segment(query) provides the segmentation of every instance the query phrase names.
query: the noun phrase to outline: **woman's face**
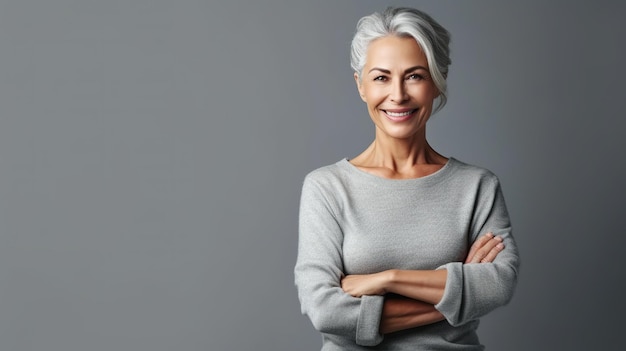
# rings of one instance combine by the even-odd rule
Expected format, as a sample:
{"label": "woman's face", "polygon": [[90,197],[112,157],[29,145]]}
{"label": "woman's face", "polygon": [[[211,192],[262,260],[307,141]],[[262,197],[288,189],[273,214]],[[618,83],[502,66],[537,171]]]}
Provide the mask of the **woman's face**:
{"label": "woman's face", "polygon": [[421,48],[413,38],[404,38],[393,36],[388,36],[377,39],[370,43],[366,55],[366,60],[361,79],[355,73],[355,78],[359,92],[378,131],[394,138],[405,139],[414,137],[424,132],[426,123],[432,112],[433,101],[439,93],[430,76],[428,62]]}

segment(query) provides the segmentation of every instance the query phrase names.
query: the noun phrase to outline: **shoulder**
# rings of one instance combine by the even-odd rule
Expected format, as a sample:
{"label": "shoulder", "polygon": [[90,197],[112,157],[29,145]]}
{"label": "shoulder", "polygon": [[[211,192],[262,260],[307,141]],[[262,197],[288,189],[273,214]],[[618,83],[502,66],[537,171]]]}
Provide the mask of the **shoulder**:
{"label": "shoulder", "polygon": [[452,158],[450,160],[454,169],[454,178],[460,181],[477,183],[481,184],[485,184],[498,185],[499,181],[498,177],[490,170],[486,168],[479,166],[471,164]]}
{"label": "shoulder", "polygon": [[301,199],[302,203],[311,204],[311,203],[320,204],[330,208],[336,213],[341,213],[340,209],[342,201],[345,197],[349,196],[350,188],[348,184],[350,178],[348,174],[350,171],[347,159],[343,159],[333,164],[318,168],[310,172],[305,176],[302,188]]}
{"label": "shoulder", "polygon": [[315,196],[325,198],[329,201],[337,204],[345,202],[347,198],[351,197],[357,189],[363,186],[358,173],[345,157],[335,163],[318,168],[312,171],[305,176],[303,186],[303,194],[310,197]]}
{"label": "shoulder", "polygon": [[335,163],[320,167],[310,172],[305,176],[304,181],[305,185],[307,184],[328,185],[336,183],[341,183],[343,179],[347,178],[347,171],[345,163],[349,162],[345,158]]}

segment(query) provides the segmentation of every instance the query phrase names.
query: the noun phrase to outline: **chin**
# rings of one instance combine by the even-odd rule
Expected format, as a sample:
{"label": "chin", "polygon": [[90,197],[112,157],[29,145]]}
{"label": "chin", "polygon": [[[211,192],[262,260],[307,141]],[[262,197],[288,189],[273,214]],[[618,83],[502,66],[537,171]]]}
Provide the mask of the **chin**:
{"label": "chin", "polygon": [[414,128],[399,128],[395,127],[397,128],[386,128],[382,130],[384,134],[395,139],[410,139],[416,137],[419,133],[417,132],[419,131]]}

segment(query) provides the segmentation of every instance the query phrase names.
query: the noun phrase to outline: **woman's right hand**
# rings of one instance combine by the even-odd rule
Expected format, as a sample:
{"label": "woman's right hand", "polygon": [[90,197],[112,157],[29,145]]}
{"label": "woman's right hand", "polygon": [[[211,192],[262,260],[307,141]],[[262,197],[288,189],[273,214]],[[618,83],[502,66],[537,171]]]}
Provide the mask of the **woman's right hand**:
{"label": "woman's right hand", "polygon": [[469,252],[464,263],[488,263],[492,262],[496,257],[504,248],[503,239],[499,236],[494,236],[493,233],[487,233],[476,240],[471,247]]}

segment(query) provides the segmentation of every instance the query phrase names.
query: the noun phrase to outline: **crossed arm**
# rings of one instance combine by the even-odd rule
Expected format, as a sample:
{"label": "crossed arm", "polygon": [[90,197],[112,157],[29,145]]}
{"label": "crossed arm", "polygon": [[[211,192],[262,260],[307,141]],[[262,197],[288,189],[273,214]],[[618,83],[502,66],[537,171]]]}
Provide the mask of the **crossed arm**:
{"label": "crossed arm", "polygon": [[[360,297],[364,295],[387,295],[384,303],[380,327],[380,333],[385,334],[442,321],[445,317],[433,306],[441,301],[446,286],[447,272],[444,268],[439,270],[389,270],[372,274],[345,276],[341,282],[341,286],[344,291],[354,297]],[[464,263],[488,263],[493,261],[504,248],[501,237],[488,233],[481,237],[472,245]]]}

